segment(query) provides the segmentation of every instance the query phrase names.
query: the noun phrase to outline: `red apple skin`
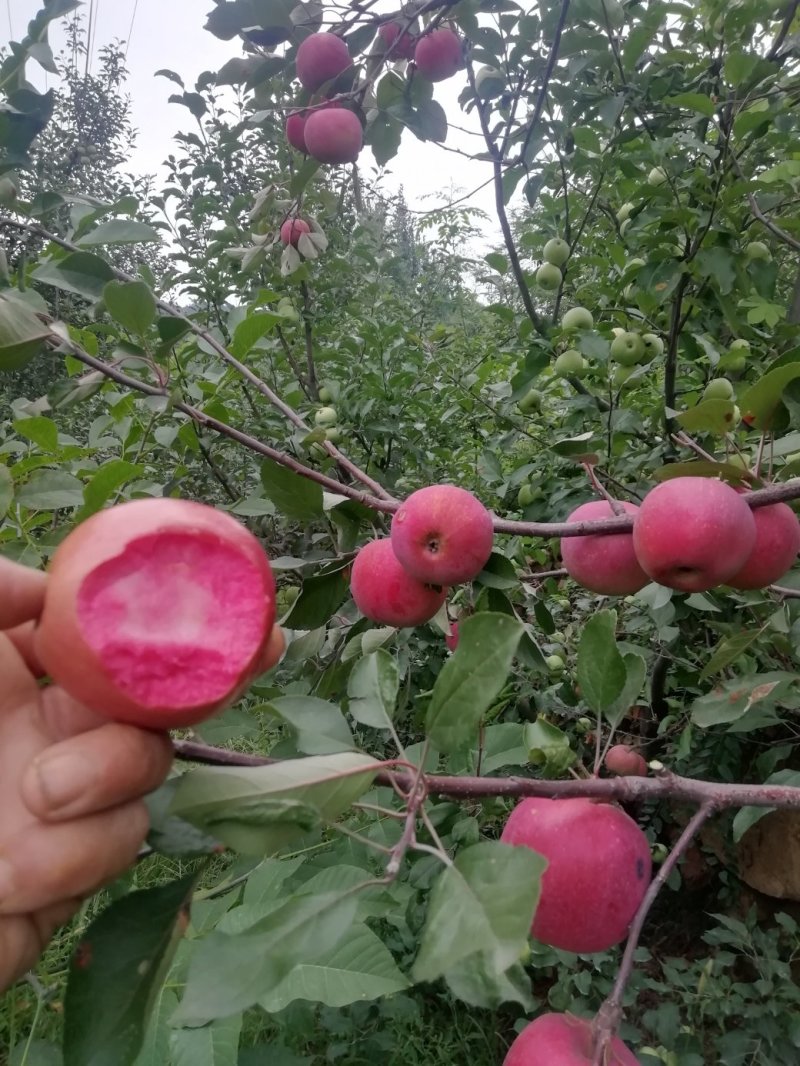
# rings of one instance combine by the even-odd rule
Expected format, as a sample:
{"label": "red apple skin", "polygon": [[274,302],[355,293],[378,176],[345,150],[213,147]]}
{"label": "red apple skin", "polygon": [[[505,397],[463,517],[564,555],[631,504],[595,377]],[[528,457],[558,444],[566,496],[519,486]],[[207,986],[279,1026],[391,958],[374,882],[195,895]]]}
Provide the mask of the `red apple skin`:
{"label": "red apple skin", "polygon": [[660,483],[645,498],[634,520],[633,541],[636,554],[642,568],[653,580],[664,586],[686,592],[700,592],[728,582],[746,563],[756,543],[756,526],[753,513],[743,498],[729,484],[709,478],[679,477]]}
{"label": "red apple skin", "polygon": [[446,645],[451,652],[455,652],[459,642],[459,626],[458,622],[451,622],[450,627],[450,632],[445,637],[445,641]]}
{"label": "red apple skin", "polygon": [[44,608],[35,638],[35,653],[50,677],[78,701],[107,718],[153,729],[179,728],[200,722],[236,700],[263,670],[275,618],[275,584],[267,558],[258,540],[231,516],[202,504],[177,499],[159,498],[128,502],[92,515],[65,538],[51,560]]}
{"label": "red apple skin", "polygon": [[[639,564],[634,550],[632,534],[621,533],[604,536],[599,535],[565,538],[561,539],[561,554],[564,565],[570,575],[577,583],[590,590],[603,595],[630,595],[641,589],[651,581]],[[614,517],[614,512],[607,500],[596,500],[581,505],[569,515],[567,522],[596,521]],[[622,505],[627,514],[637,514],[638,506],[625,501]]]}
{"label": "red apple skin", "polygon": [[336,164],[355,162],[363,145],[363,131],[360,120],[353,112],[343,108],[318,109],[311,113],[306,122],[304,133],[308,154],[321,163]]}
{"label": "red apple skin", "polygon": [[305,112],[294,112],[287,117],[285,125],[285,133],[286,139],[290,146],[303,153],[307,153],[304,133],[307,116]]}
{"label": "red apple skin", "polygon": [[323,84],[336,78],[351,66],[352,62],[346,43],[339,37],[331,33],[317,33],[309,36],[299,46],[296,56],[296,73],[303,87],[314,94]]}
{"label": "red apple skin", "polygon": [[470,581],[480,573],[490,556],[493,542],[493,526],[490,514],[477,498],[463,488],[451,485],[437,485],[420,489],[407,498],[393,517],[391,529],[391,543],[398,560],[407,571],[419,580],[431,584],[448,586]]}
{"label": "red apple skin", "polygon": [[391,49],[390,59],[402,59],[409,60],[414,57],[416,42],[415,38],[409,33],[401,33],[402,28],[400,24],[393,22],[381,24],[378,32],[384,43],[387,53]]}
{"label": "red apple skin", "polygon": [[302,219],[297,218],[284,220],[280,230],[280,239],[284,245],[292,245],[296,247],[302,235],[310,232],[310,225]]}
{"label": "red apple skin", "polygon": [[611,747],[608,751],[605,758],[605,766],[608,771],[620,776],[646,776],[648,771],[647,762],[641,754],[625,744],[618,744]]}
{"label": "red apple skin", "polygon": [[447,27],[442,27],[420,38],[415,46],[414,59],[419,73],[430,81],[437,82],[451,78],[463,65],[463,55],[461,42],[457,34]]}
{"label": "red apple skin", "polygon": [[740,590],[760,589],[778,581],[792,567],[800,550],[800,523],[792,508],[783,502],[752,510],[756,528],[756,540],[755,545],[744,565],[726,582],[730,586]]}
{"label": "red apple skin", "polygon": [[367,618],[382,625],[409,627],[424,624],[435,615],[446,599],[446,590],[434,588],[417,580],[405,571],[396,558],[389,539],[371,541],[360,549],[353,564],[351,579],[351,593],[358,609]]}
{"label": "red apple skin", "polygon": [[[592,1066],[592,1038],[590,1022],[568,1014],[548,1013],[542,1015],[529,1024],[518,1036],[511,1046],[503,1062],[503,1066]],[[610,1043],[610,1055],[604,1062],[608,1066],[639,1066],[637,1058],[617,1036]]]}
{"label": "red apple skin", "polygon": [[583,954],[604,951],[622,941],[649,885],[651,874],[651,853],[645,834],[631,818],[618,807],[581,798],[557,799],[528,798],[521,801],[509,816],[501,836],[502,841],[511,845],[526,846],[544,856],[549,862],[542,879],[541,896],[531,929],[532,935],[545,944],[564,950]]}

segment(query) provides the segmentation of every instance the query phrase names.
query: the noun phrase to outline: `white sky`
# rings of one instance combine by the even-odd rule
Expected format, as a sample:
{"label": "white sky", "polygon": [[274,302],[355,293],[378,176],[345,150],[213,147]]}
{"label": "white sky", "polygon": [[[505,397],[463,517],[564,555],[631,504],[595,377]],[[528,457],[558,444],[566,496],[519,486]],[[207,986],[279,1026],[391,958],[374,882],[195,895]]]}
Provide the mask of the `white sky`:
{"label": "white sky", "polygon": [[[171,148],[171,138],[178,129],[190,129],[194,122],[183,107],[166,102],[177,87],[167,79],[153,77],[157,69],[168,68],[179,73],[189,91],[203,70],[217,71],[230,57],[241,54],[239,39],[224,43],[203,28],[207,14],[214,6],[210,0],[129,0],[95,0],[96,30],[93,51],[116,38],[128,40],[129,92],[132,98],[132,121],[138,133],[136,150],[131,160],[132,171],[155,173]],[[430,192],[446,194],[452,186],[461,194],[471,191],[490,176],[490,165],[473,161],[417,139],[406,130],[398,156],[388,165],[386,186],[395,189],[402,185],[411,208],[423,209],[440,201],[424,199]],[[0,6],[0,43],[24,37],[28,22],[42,6],[41,0],[7,0],[4,12]],[[463,115],[456,100],[465,82],[463,73],[435,87],[435,96],[454,123],[477,131],[477,117]],[[447,143],[475,153],[483,144],[477,138],[451,129]],[[493,192],[490,184],[468,201],[493,215]],[[51,45],[56,56],[65,40],[59,24],[51,33]],[[28,77],[38,84],[43,82],[41,69],[31,64]],[[366,148],[360,160],[367,169],[375,165],[370,150]],[[495,243],[496,223],[486,227],[487,246]],[[82,10],[88,16],[90,2],[86,1]],[[376,10],[387,9],[386,4],[378,4]],[[389,3],[388,10],[398,5]]]}

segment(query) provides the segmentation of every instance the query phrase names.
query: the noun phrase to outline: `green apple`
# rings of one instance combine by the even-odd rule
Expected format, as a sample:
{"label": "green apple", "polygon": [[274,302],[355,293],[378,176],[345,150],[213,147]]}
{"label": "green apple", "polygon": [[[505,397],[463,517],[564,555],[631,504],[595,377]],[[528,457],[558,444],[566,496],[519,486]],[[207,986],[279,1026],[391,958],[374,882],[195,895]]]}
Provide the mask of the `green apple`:
{"label": "green apple", "polygon": [[653,167],[650,171],[647,177],[647,181],[650,186],[657,187],[667,183],[667,173],[663,167]]}
{"label": "green apple", "polygon": [[524,413],[540,409],[542,401],[542,394],[539,390],[531,389],[522,398],[518,404],[519,410]]}
{"label": "green apple", "polygon": [[626,385],[629,379],[636,371],[636,366],[631,366],[617,365],[614,369],[612,377],[612,384],[615,389],[620,389]]}
{"label": "green apple", "polygon": [[562,329],[567,330],[575,330],[579,329],[588,330],[593,328],[594,322],[593,317],[590,311],[584,307],[580,306],[576,306],[568,310],[563,316],[561,322]]}
{"label": "green apple", "polygon": [[330,389],[326,386],[322,386],[319,390],[319,399],[322,404],[329,404],[335,399]]}
{"label": "green apple", "polygon": [[315,414],[314,420],[316,425],[322,427],[327,427],[334,426],[338,420],[336,409],[330,405],[319,409]]}
{"label": "green apple", "polygon": [[625,202],[617,212],[616,215],[618,222],[622,223],[628,220],[635,209],[635,205],[631,202]]}
{"label": "green apple", "polygon": [[664,342],[660,337],[652,333],[644,333],[641,338],[645,349],[644,362],[648,362],[664,353]]}
{"label": "green apple", "polygon": [[735,353],[724,355],[719,364],[720,368],[736,375],[741,375],[746,368],[746,360],[744,355]]}
{"label": "green apple", "polygon": [[570,247],[568,243],[561,238],[553,238],[546,243],[543,252],[543,258],[545,262],[560,268],[565,264],[570,254]]}
{"label": "green apple", "polygon": [[632,219],[625,219],[620,225],[620,235],[623,237],[631,225]]}
{"label": "green apple", "polygon": [[520,488],[517,495],[517,504],[519,508],[524,508],[533,503],[536,498],[535,491],[532,485],[528,484],[523,484]]}
{"label": "green apple", "polygon": [[732,400],[734,395],[734,390],[730,381],[725,378],[716,378],[709,381],[705,387],[703,394],[703,399],[708,400]]}
{"label": "green apple", "polygon": [[556,654],[554,654],[549,656],[544,660],[550,672],[556,674],[564,673],[565,665],[563,658]]}
{"label": "green apple", "polygon": [[610,355],[611,359],[623,366],[632,366],[638,363],[645,353],[645,347],[640,335],[634,332],[626,331],[612,341],[610,348]]}
{"label": "green apple", "polygon": [[476,72],[475,79],[476,89],[478,96],[484,99],[500,95],[504,90],[506,83],[506,79],[503,73],[495,67],[489,66],[483,66]]}
{"label": "green apple", "polygon": [[341,442],[343,438],[343,434],[339,426],[333,426],[326,429],[326,440],[335,445]]}
{"label": "green apple", "polygon": [[559,288],[563,279],[561,271],[558,267],[550,263],[544,263],[538,269],[536,275],[537,284],[542,288],[546,290],[555,290]]}
{"label": "green apple", "polygon": [[572,376],[581,377],[587,372],[588,366],[580,352],[575,349],[569,349],[558,356],[554,364],[554,371],[557,376],[564,377]]}
{"label": "green apple", "polygon": [[749,340],[743,339],[742,337],[731,342],[729,348],[729,352],[733,353],[736,352],[740,352],[746,356],[750,353],[751,348]]}
{"label": "green apple", "polygon": [[616,338],[628,332],[622,327],[613,327],[611,332],[615,339]]}
{"label": "green apple", "polygon": [[771,261],[771,254],[768,246],[763,241],[750,241],[745,248],[745,256],[748,261],[760,260],[767,261]]}

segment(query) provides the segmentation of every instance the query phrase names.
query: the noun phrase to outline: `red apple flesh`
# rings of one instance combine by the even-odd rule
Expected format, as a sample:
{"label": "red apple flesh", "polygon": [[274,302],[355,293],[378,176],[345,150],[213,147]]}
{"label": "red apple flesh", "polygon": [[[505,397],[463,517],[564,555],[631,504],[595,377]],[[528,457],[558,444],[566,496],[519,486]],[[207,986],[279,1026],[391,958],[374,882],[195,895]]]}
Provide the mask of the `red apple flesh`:
{"label": "red apple flesh", "polygon": [[404,568],[418,580],[432,584],[448,586],[472,580],[483,569],[491,554],[493,539],[493,526],[490,514],[477,498],[465,489],[451,485],[437,485],[420,489],[407,498],[393,517],[391,532],[391,544],[398,559]]}
{"label": "red apple flesh", "polygon": [[[523,1029],[511,1046],[503,1062],[503,1066],[592,1066],[592,1036],[590,1022],[568,1014],[548,1013],[540,1016]],[[613,1037],[610,1046],[610,1055],[604,1061],[605,1066],[638,1066],[638,1060],[618,1037]]]}
{"label": "red apple flesh", "polygon": [[435,615],[446,599],[446,590],[432,587],[416,579],[405,571],[395,556],[389,539],[371,541],[360,549],[353,564],[351,579],[351,593],[358,609],[366,618],[383,625],[410,627],[425,623]]}
{"label": "red apple flesh", "polygon": [[208,506],[184,500],[161,498],[129,502],[94,514],[69,534],[52,557],[44,608],[35,639],[37,656],[52,679],[89,708],[112,719],[155,729],[180,728],[203,720],[237,699],[260,672],[275,618],[275,586],[267,558],[258,540],[233,518]]}
{"label": "red apple flesh", "polygon": [[542,879],[541,894],[531,931],[533,936],[547,945],[578,953],[604,951],[622,941],[649,885],[651,874],[651,856],[647,838],[637,824],[621,809],[613,805],[581,798],[557,799],[528,798],[521,801],[510,814],[500,839],[509,844],[528,847],[545,857],[549,863]]}
{"label": "red apple flesh", "polygon": [[[628,533],[561,538],[561,552],[563,563],[569,574],[577,583],[590,590],[603,595],[629,595],[637,592],[649,583],[650,579],[640,566],[635,553],[632,534]],[[614,511],[607,500],[595,500],[581,505],[568,516],[567,523],[598,521],[614,517]],[[622,505],[626,514],[637,514],[638,506],[625,501]]]}
{"label": "red apple flesh", "polygon": [[678,477],[659,484],[645,498],[634,521],[633,540],[636,555],[644,571],[655,581],[664,586],[686,592],[701,592],[725,583],[744,566],[756,543],[756,526],[752,511],[743,498],[730,485],[714,479],[697,477]]}

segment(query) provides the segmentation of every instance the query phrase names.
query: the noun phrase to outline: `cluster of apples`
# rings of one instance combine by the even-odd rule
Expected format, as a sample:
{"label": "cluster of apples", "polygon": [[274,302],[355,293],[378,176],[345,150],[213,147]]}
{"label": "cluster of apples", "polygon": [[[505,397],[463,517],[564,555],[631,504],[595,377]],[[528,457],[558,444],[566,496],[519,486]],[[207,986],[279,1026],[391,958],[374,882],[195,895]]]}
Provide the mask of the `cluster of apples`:
{"label": "cluster of apples", "polygon": [[[317,32],[306,37],[298,48],[295,60],[296,75],[304,89],[311,97],[308,105],[289,114],[285,126],[286,139],[292,147],[324,164],[340,164],[356,162],[363,146],[363,127],[360,117],[339,99],[331,99],[341,88],[340,80],[353,69],[353,61],[346,42],[334,32]],[[418,73],[431,81],[440,81],[450,77],[464,64],[461,40],[449,27],[441,27],[417,37],[395,22],[381,24],[378,32],[388,59],[413,59]],[[295,242],[285,239],[284,244]]]}
{"label": "cluster of apples", "polygon": [[390,537],[369,542],[358,552],[352,567],[351,592],[357,607],[365,617],[380,624],[402,627],[419,625],[430,620],[444,603],[448,587],[473,580],[481,571],[490,557],[493,541],[492,515],[468,490],[452,485],[437,485],[424,488],[412,493],[393,516]]}
{"label": "cluster of apples", "polygon": [[[640,507],[628,502],[621,504],[623,511],[634,516],[632,533],[561,538],[562,562],[572,578],[587,589],[605,595],[629,595],[638,591],[651,581],[683,592],[701,592],[723,584],[739,590],[761,589],[779,580],[792,566],[800,549],[800,524],[793,510],[783,502],[752,510],[744,498],[742,490],[712,478],[684,476],[665,481],[648,492]],[[603,499],[583,504],[568,516],[569,523],[605,520],[615,515],[610,503]]]}
{"label": "cluster of apples", "polygon": [[[528,798],[521,801],[510,814],[500,837],[507,845],[528,847],[548,860],[530,933],[540,942],[565,951],[586,954],[604,951],[622,942],[650,884],[652,869],[650,845],[641,828],[620,807],[583,798],[555,799]],[[557,1062],[591,1062],[591,1033],[588,1023],[565,1015],[543,1015],[524,1029],[509,1050],[503,1066],[552,1066]],[[624,1066],[637,1061],[618,1039],[612,1049]]]}

